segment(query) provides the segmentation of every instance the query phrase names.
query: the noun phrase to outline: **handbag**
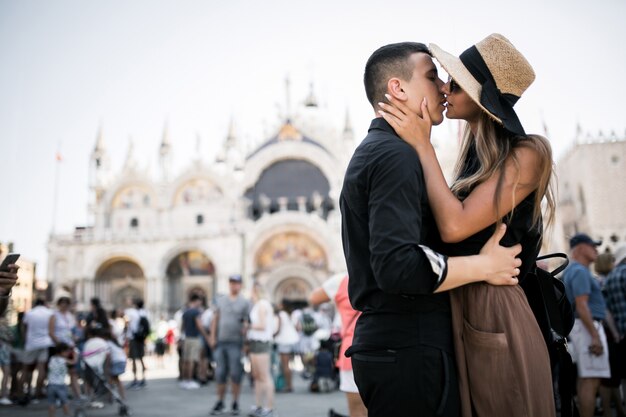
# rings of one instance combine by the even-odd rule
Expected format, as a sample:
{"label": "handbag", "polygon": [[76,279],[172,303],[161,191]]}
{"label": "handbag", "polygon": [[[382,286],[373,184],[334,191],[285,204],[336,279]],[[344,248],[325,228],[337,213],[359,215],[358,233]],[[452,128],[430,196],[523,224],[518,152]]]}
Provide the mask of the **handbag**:
{"label": "handbag", "polygon": [[548,271],[535,265],[520,284],[525,292],[527,299],[543,335],[546,344],[550,359],[553,380],[558,386],[558,390],[555,390],[555,404],[560,404],[560,416],[565,417],[577,416],[577,410],[573,400],[575,388],[575,372],[571,357],[567,349],[567,338],[573,327],[575,318],[573,308],[566,295],[564,283],[556,277],[560,273],[570,264],[567,255],[563,253],[554,253],[535,258],[539,261],[552,258],[561,258],[565,261],[554,270]]}

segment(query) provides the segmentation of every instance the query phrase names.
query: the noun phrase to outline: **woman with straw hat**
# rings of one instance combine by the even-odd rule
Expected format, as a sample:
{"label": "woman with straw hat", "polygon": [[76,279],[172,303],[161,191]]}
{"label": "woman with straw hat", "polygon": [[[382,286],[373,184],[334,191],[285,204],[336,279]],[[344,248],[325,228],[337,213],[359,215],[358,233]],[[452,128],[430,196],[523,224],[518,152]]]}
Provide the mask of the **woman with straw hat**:
{"label": "woman with straw hat", "polygon": [[[502,35],[492,34],[456,57],[431,44],[430,51],[451,77],[441,90],[447,97],[447,118],[467,121],[452,187],[448,188],[430,140],[431,123],[426,100],[421,104],[422,116],[411,113],[404,104],[388,96],[390,103],[381,103],[381,114],[404,140],[416,148],[424,172],[430,204],[444,244],[441,251],[452,256],[477,254],[498,224],[506,223],[508,227],[502,242],[504,246],[522,243],[520,283],[533,265],[541,245],[543,224],[541,202],[545,197],[547,223],[552,223],[554,206],[551,182],[553,168],[550,144],[544,137],[526,134],[513,108],[515,103],[535,79],[534,71],[522,54]],[[482,282],[455,289],[451,293],[454,338],[458,367],[463,416],[523,416],[550,417],[555,415],[550,362],[544,339],[521,287],[517,286],[494,287]]]}

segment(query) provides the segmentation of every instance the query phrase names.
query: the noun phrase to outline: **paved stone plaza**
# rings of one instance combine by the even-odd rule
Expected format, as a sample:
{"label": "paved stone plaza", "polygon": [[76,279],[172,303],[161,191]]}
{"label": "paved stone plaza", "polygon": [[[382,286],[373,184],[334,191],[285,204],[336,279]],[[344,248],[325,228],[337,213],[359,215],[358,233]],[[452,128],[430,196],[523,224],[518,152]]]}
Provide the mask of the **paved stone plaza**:
{"label": "paved stone plaza", "polygon": [[[216,401],[215,386],[214,382],[197,390],[188,391],[180,389],[178,385],[175,357],[166,362],[164,369],[159,369],[149,358],[147,365],[149,366],[147,387],[141,390],[127,392],[127,398],[133,416],[158,417],[208,417],[210,409]],[[330,408],[347,415],[347,406],[344,394],[338,391],[325,394],[308,393],[308,381],[303,380],[299,375],[294,375],[294,392],[277,394],[275,408],[279,417],[326,417]],[[47,405],[45,400],[37,404],[32,404],[27,407],[11,406],[0,406],[0,417],[47,417]],[[246,416],[254,402],[254,394],[248,378],[243,385],[240,401],[241,416]],[[117,416],[117,405],[107,405],[102,409],[86,409],[86,416],[91,417]],[[125,381],[132,377],[129,366],[125,375]],[[59,408],[55,416],[63,416],[63,412]],[[230,406],[230,400],[228,396],[226,404]]]}

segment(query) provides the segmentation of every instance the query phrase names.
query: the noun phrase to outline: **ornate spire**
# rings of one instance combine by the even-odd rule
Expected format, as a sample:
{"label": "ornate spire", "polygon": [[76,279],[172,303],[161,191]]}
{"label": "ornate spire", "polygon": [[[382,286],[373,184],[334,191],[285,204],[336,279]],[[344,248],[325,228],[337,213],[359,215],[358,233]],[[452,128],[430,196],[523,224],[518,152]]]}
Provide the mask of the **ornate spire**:
{"label": "ornate spire", "polygon": [[160,156],[164,156],[170,153],[171,151],[171,144],[169,136],[169,132],[168,123],[166,122],[165,121],[163,130],[162,141],[160,147]]}
{"label": "ornate spire", "polygon": [[315,98],[314,89],[314,85],[312,81],[310,84],[310,91],[304,103],[306,107],[318,107],[318,102],[316,96]]}
{"label": "ornate spire", "polygon": [[286,121],[290,121],[291,117],[292,117],[291,112],[291,92],[290,83],[291,85],[290,79],[288,74],[285,78],[285,90],[286,98],[285,107],[286,105],[285,112],[285,117]]}
{"label": "ornate spire", "polygon": [[353,129],[350,116],[349,110],[350,109],[346,108],[345,117],[344,128],[343,133],[344,131],[344,135],[350,133],[348,134],[353,134]]}
{"label": "ornate spire", "polygon": [[195,147],[196,153],[200,158],[201,152],[202,139],[199,132],[196,132],[196,143]]}
{"label": "ornate spire", "polygon": [[100,124],[98,128],[97,134],[96,137],[96,142],[94,148],[94,153],[101,152],[105,150],[104,146],[103,133],[102,124]]}
{"label": "ornate spire", "polygon": [[354,133],[348,108],[346,106],[345,119],[343,133],[343,138],[344,142],[348,145],[352,145],[354,140]]}
{"label": "ornate spire", "polygon": [[136,164],[134,152],[134,142],[132,138],[132,136],[129,136],[127,153],[124,165],[124,169],[134,169],[136,166]]}
{"label": "ornate spire", "polygon": [[236,142],[235,125],[233,116],[231,116],[229,123],[228,132],[226,138],[226,148],[231,148],[235,146]]}

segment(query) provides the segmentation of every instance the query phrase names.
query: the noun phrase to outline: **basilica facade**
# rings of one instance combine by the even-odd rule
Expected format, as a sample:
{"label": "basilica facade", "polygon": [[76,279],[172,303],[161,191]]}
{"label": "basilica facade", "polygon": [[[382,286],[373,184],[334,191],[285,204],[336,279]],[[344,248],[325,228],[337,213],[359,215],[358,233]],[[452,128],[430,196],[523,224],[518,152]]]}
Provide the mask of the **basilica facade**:
{"label": "basilica facade", "polygon": [[182,172],[172,172],[172,142],[166,130],[159,146],[159,172],[154,176],[139,168],[131,144],[123,168],[118,172],[111,172],[105,139],[99,131],[90,161],[90,211],[93,223],[85,227],[77,227],[73,233],[52,235],[48,244],[48,279],[56,291],[69,291],[81,306],[86,306],[91,297],[99,297],[106,308],[121,308],[133,297],[143,298],[148,309],[154,315],[168,315],[179,309],[191,293],[196,292],[211,300],[216,294],[228,292],[228,275],[241,274],[248,289],[254,280],[264,285],[272,301],[304,302],[310,291],[331,275],[346,270],[341,243],[338,199],[346,166],[355,146],[354,136],[347,113],[344,126],[333,127],[312,94],[288,116],[284,117],[274,133],[253,150],[245,152],[231,125],[221,149],[214,161],[192,160]]}

